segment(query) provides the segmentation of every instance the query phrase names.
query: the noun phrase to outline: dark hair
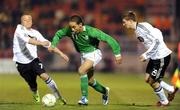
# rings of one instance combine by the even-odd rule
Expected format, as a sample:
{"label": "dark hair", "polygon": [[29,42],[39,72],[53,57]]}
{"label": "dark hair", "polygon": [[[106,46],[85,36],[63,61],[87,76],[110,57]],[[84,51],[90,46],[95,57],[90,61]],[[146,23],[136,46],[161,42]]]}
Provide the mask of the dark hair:
{"label": "dark hair", "polygon": [[83,18],[82,20],[81,16],[77,15],[74,15],[70,17],[70,21],[75,22],[78,24],[82,23],[82,25],[84,25]]}
{"label": "dark hair", "polygon": [[129,11],[123,18],[123,19],[130,20],[137,21],[136,15],[135,12],[131,11]]}

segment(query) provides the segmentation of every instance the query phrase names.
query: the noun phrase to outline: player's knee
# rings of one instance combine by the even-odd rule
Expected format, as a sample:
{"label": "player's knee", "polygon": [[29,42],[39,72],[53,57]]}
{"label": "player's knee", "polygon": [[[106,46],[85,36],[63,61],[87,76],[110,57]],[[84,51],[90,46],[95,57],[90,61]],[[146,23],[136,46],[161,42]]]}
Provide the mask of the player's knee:
{"label": "player's knee", "polygon": [[94,83],[94,79],[89,79],[88,82],[88,83],[91,87]]}
{"label": "player's knee", "polygon": [[91,86],[94,84],[92,82],[88,82],[88,85]]}
{"label": "player's knee", "polygon": [[149,78],[145,78],[145,82],[148,83],[149,83]]}
{"label": "player's knee", "polygon": [[146,80],[145,79],[146,83],[149,83],[147,84],[151,85],[156,82],[150,77]]}
{"label": "player's knee", "polygon": [[155,82],[151,84],[152,88],[154,88],[154,89],[159,87],[160,86],[159,82]]}
{"label": "player's knee", "polygon": [[149,78],[149,83],[152,88],[157,88],[159,86],[159,82],[151,78]]}
{"label": "player's knee", "polygon": [[153,81],[152,80],[149,76],[148,78],[145,78],[145,82],[149,84],[152,84]]}
{"label": "player's knee", "polygon": [[145,75],[145,79],[144,79],[146,83],[149,83],[149,80],[150,76],[147,72]]}
{"label": "player's knee", "polygon": [[49,77],[50,76],[46,73],[42,73],[40,76],[40,78],[44,80],[45,82]]}
{"label": "player's knee", "polygon": [[95,80],[89,80],[88,83],[88,85],[93,87],[95,84],[96,83]]}
{"label": "player's knee", "polygon": [[79,68],[78,71],[79,74],[82,75],[87,73],[83,70],[83,69]]}

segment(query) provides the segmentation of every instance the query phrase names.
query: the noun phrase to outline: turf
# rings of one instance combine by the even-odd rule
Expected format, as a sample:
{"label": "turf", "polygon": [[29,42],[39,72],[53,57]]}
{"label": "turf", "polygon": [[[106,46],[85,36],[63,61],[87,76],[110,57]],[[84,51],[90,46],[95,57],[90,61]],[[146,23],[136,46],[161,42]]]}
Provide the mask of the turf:
{"label": "turf", "polygon": [[[63,73],[59,74],[50,74],[57,84],[62,94],[67,100],[68,104],[64,106],[57,104],[53,107],[50,108],[42,106],[42,104],[36,104],[33,102],[31,93],[27,85],[24,81],[19,75],[15,74],[8,75],[6,74],[0,74],[0,110],[58,110],[85,110],[140,110],[179,110],[180,104],[180,96],[179,91],[171,104],[167,107],[157,107],[153,106],[157,101],[158,97],[154,94],[152,89],[144,82],[143,77],[136,74],[108,74],[96,73],[95,76],[98,81],[106,86],[110,87],[110,100],[109,105],[105,106],[102,105],[101,94],[98,93],[91,88],[89,88],[89,106],[81,106],[77,105],[77,101],[79,100],[81,95],[80,92],[80,83],[79,76],[75,73]],[[47,93],[51,92],[42,80],[38,78],[38,86],[41,97]],[[165,80],[169,83],[169,78]]]}

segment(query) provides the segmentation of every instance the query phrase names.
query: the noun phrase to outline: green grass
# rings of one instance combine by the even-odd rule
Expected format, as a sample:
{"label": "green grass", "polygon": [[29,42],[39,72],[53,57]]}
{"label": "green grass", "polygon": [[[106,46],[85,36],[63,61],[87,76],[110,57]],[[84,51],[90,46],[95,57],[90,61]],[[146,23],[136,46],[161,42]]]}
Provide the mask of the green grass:
{"label": "green grass", "polygon": [[[58,110],[85,110],[140,110],[179,110],[180,104],[180,94],[178,93],[173,101],[170,106],[166,107],[161,107],[161,108],[153,106],[158,100],[157,96],[153,92],[153,91],[144,81],[143,76],[135,75],[131,74],[127,75],[123,74],[104,74],[96,73],[95,76],[98,81],[106,86],[110,87],[110,102],[108,106],[103,106],[101,102],[101,94],[98,93],[91,88],[89,88],[89,105],[84,107],[76,105],[81,96],[80,91],[80,83],[79,76],[75,73],[64,73],[62,74],[50,74],[53,78],[57,84],[62,94],[67,100],[68,104],[64,106],[56,104],[56,106],[48,108],[44,107],[40,104],[33,103],[31,92],[30,92],[28,87],[22,78],[18,74],[8,75],[4,74],[0,75],[0,110]],[[46,85],[42,80],[38,78],[38,86],[41,97],[47,93],[51,92]],[[165,80],[169,83],[169,78]]]}

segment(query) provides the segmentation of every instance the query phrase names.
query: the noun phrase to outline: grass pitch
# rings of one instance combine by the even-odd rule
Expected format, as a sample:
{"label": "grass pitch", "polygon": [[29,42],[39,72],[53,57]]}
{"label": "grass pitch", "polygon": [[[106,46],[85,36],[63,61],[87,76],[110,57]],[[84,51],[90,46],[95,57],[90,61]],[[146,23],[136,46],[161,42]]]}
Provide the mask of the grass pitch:
{"label": "grass pitch", "polygon": [[[180,93],[178,92],[175,98],[168,107],[159,107],[151,106],[156,103],[158,98],[153,92],[149,85],[145,83],[143,77],[136,74],[119,74],[121,73],[115,74],[108,74],[96,73],[95,78],[102,84],[106,86],[110,87],[110,98],[109,105],[106,106],[102,105],[101,94],[100,94],[89,87],[89,106],[81,106],[77,105],[77,101],[81,98],[80,89],[80,82],[79,77],[77,73],[62,73],[58,74],[49,74],[56,82],[59,89],[62,94],[66,99],[68,104],[64,106],[57,104],[53,107],[45,107],[41,104],[34,104],[31,93],[27,85],[21,77],[17,74],[0,74],[0,110],[180,110]],[[46,94],[51,92],[43,81],[38,77],[38,87],[41,97]],[[169,83],[169,78],[165,80]]]}

